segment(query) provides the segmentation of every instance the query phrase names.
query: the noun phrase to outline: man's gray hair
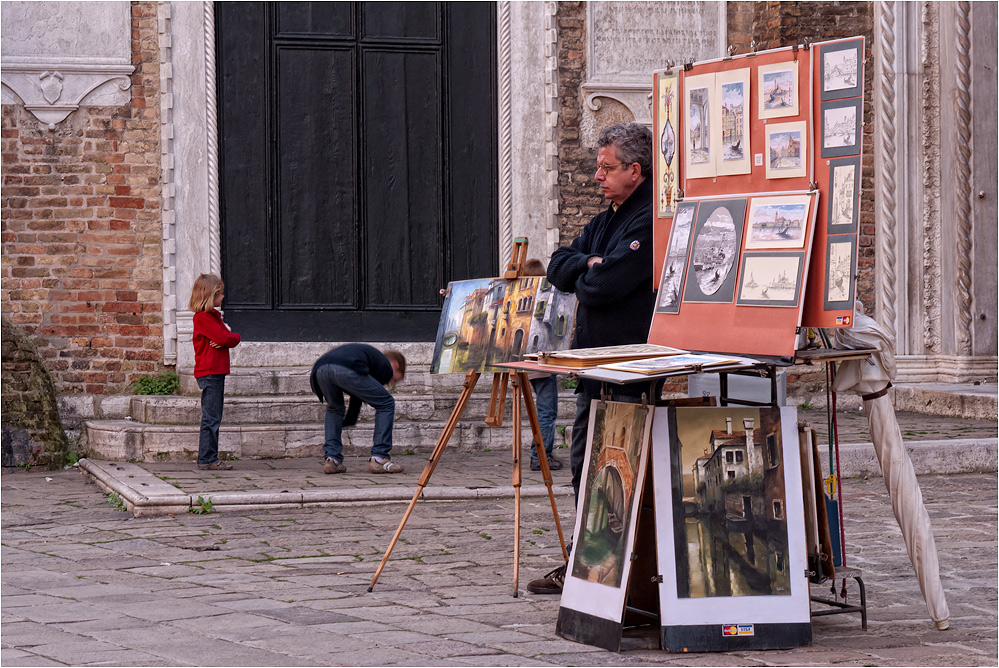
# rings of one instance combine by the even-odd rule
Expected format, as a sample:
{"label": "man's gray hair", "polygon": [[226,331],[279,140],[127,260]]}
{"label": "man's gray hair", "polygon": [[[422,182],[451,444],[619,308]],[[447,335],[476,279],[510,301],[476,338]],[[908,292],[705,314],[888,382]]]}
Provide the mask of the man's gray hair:
{"label": "man's gray hair", "polygon": [[641,168],[641,174],[647,178],[652,176],[653,158],[653,137],[651,131],[641,124],[633,122],[609,126],[603,129],[598,138],[598,147],[603,148],[614,145],[620,161],[627,164],[638,163]]}

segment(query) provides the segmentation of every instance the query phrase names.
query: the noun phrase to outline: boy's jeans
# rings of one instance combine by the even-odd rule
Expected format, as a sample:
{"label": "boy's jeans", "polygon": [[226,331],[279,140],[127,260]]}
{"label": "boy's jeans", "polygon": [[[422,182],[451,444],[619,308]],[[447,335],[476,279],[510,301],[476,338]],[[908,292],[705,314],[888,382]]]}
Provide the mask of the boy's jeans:
{"label": "boy's jeans", "polygon": [[391,394],[377,381],[368,375],[362,375],[346,367],[333,364],[327,364],[317,368],[316,379],[326,401],[324,457],[333,459],[339,464],[343,459],[342,431],[346,408],[343,393],[347,393],[374,407],[376,411],[371,455],[390,460],[395,402]]}

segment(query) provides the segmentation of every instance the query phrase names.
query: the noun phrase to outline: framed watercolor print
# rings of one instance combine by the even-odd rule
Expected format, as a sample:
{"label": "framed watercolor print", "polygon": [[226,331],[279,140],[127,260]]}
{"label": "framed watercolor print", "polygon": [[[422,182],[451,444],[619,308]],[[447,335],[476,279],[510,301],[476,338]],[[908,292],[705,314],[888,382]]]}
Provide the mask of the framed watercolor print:
{"label": "framed watercolor print", "polygon": [[766,179],[772,179],[802,177],[807,175],[807,125],[805,121],[770,124],[765,126],[765,145]]}
{"label": "framed watercolor print", "polygon": [[750,201],[747,225],[748,229],[745,246],[746,249],[778,248],[791,249],[800,249],[804,247],[810,220],[810,205],[812,197],[808,194],[767,197],[752,197]]}
{"label": "framed watercolor print", "polygon": [[787,648],[808,645],[812,641],[802,483],[795,408],[723,407],[657,407],[652,432],[652,467],[655,481],[656,537],[659,572],[663,575],[659,588],[662,648],[668,651],[714,651]]}
{"label": "framed watercolor print", "polygon": [[861,112],[862,98],[824,102],[821,106],[821,133],[820,154],[822,158],[855,155],[860,154],[861,130]]}
{"label": "framed watercolor print", "polygon": [[683,110],[685,159],[684,168],[684,178],[703,178],[716,176],[716,151],[712,144],[713,104],[715,93],[715,81],[716,75],[712,74],[690,76],[684,77],[684,101]]}
{"label": "framed watercolor print", "polygon": [[701,200],[698,205],[695,227],[685,281],[683,302],[731,303],[734,295],[746,210],[747,199]]}
{"label": "framed watercolor print", "polygon": [[832,235],[827,238],[826,257],[825,295],[824,306],[825,310],[854,309],[855,284],[856,236],[851,234],[844,235]]}
{"label": "framed watercolor print", "polygon": [[744,306],[799,307],[801,297],[805,259],[805,251],[765,251],[751,252],[747,251],[743,256],[736,304]]}
{"label": "framed watercolor print", "polygon": [[591,403],[585,456],[571,556],[565,578],[555,633],[563,637],[618,652],[632,559],[639,508],[647,467],[653,411],[651,406],[633,403],[595,401]]}
{"label": "framed watercolor print", "polygon": [[657,72],[656,176],[656,192],[657,214],[659,218],[669,218],[675,214],[679,171],[679,159],[677,141],[677,134],[679,126],[679,111],[680,101],[678,93],[678,73]]}
{"label": "framed watercolor print", "polygon": [[719,149],[716,158],[716,175],[750,174],[752,170],[750,131],[750,68],[716,73],[717,97],[717,121],[712,128],[714,135],[713,145]]}
{"label": "framed watercolor print", "polygon": [[799,112],[798,103],[799,90],[798,85],[798,61],[761,65],[757,70],[758,81],[757,85],[758,97],[758,118],[766,119],[797,116]]}
{"label": "framed watercolor print", "polygon": [[856,232],[859,212],[860,157],[836,158],[829,161],[830,171],[828,188],[829,198],[827,213],[827,232],[831,234]]}
{"label": "framed watercolor print", "polygon": [[666,253],[660,285],[657,295],[656,312],[676,314],[679,310],[684,283],[692,228],[697,207],[697,201],[685,201],[677,205]]}
{"label": "framed watercolor print", "polygon": [[857,39],[837,43],[820,45],[820,63],[821,101],[841,99],[861,96],[863,92],[862,70],[864,39]]}

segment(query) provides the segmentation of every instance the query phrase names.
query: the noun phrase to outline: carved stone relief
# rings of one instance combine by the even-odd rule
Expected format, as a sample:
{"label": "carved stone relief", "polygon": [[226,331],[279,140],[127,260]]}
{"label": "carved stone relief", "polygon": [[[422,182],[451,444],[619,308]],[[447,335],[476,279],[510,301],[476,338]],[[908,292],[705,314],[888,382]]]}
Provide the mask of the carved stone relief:
{"label": "carved stone relief", "polygon": [[635,121],[651,126],[652,71],[664,68],[668,59],[680,64],[684,59],[705,60],[724,56],[726,47],[726,2],[696,2],[588,2],[587,9],[588,51],[587,55],[588,79],[582,86],[587,107],[593,111],[600,111],[603,97],[613,99],[628,108]]}
{"label": "carved stone relief", "polygon": [[3,104],[21,103],[41,122],[52,128],[83,104],[120,105],[129,103],[132,72],[130,40],[130,4],[125,2],[5,2],[3,6],[3,22],[0,26],[0,77]]}

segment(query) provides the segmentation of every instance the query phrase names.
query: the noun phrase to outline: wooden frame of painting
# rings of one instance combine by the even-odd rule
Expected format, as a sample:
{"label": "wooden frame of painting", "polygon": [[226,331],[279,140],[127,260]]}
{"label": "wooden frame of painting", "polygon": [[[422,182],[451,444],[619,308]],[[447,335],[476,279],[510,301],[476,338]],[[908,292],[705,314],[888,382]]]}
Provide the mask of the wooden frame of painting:
{"label": "wooden frame of painting", "polygon": [[655,197],[658,218],[668,218],[673,216],[677,207],[676,195],[679,184],[679,165],[677,139],[679,128],[679,74],[671,72],[664,71],[656,73],[657,88],[656,93],[657,116],[656,131],[656,192]]}
{"label": "wooden frame of painting", "polygon": [[714,134],[712,144],[716,149],[716,174],[719,176],[752,173],[752,159],[750,135],[751,98],[750,93],[750,67],[716,73],[715,117],[716,121],[711,129]]}
{"label": "wooden frame of painting", "polygon": [[796,195],[761,197],[751,197],[749,205],[745,249],[800,249],[804,246],[812,217],[810,207],[812,195]]}
{"label": "wooden frame of painting", "polygon": [[821,131],[820,154],[822,158],[856,155],[860,153],[861,131],[861,112],[862,98],[857,98],[846,100],[838,100],[822,103],[820,123]]}
{"label": "wooden frame of painting", "polygon": [[801,298],[805,264],[805,251],[748,251],[743,254],[736,304],[743,306],[789,307],[798,308]]}
{"label": "wooden frame of painting", "polygon": [[747,199],[736,199],[700,200],[696,218],[697,222],[692,240],[683,295],[683,302],[722,303],[732,303],[742,241]]}
{"label": "wooden frame of painting", "polygon": [[829,161],[830,170],[828,187],[829,201],[827,212],[827,233],[856,233],[859,213],[860,157],[835,158]]}
{"label": "wooden frame of painting", "polygon": [[565,577],[556,629],[559,636],[616,651],[620,649],[621,632],[639,512],[647,467],[653,412],[651,405],[593,400],[590,409],[586,453],[580,487],[580,503],[576,518],[572,551]]}
{"label": "wooden frame of painting", "polygon": [[807,175],[808,161],[808,141],[807,124],[804,120],[786,123],[770,124],[765,125],[765,151],[766,179],[772,179],[802,177]]}
{"label": "wooden frame of painting", "polygon": [[693,178],[704,178],[716,176],[716,148],[712,146],[713,136],[711,130],[713,119],[713,100],[716,95],[715,73],[701,75],[685,76],[683,82],[683,113],[684,179]]}
{"label": "wooden frame of painting", "polygon": [[795,408],[746,407],[694,408],[656,408],[652,434],[652,462],[655,491],[657,556],[662,580],[659,586],[662,648],[672,652],[722,651],[789,648],[812,644],[803,497]]}
{"label": "wooden frame of painting", "polygon": [[826,271],[824,295],[824,306],[825,310],[853,309],[855,292],[856,236],[852,234],[831,235],[827,238],[826,247]]}
{"label": "wooden frame of painting", "polygon": [[678,314],[683,293],[691,237],[697,206],[697,200],[680,202],[676,208],[666,252],[660,285],[657,295],[656,313]]}
{"label": "wooden frame of painting", "polygon": [[758,119],[764,119],[798,116],[798,97],[799,93],[798,82],[798,60],[795,61],[762,65],[757,69],[758,77],[757,91],[758,103]]}
{"label": "wooden frame of painting", "polygon": [[[494,364],[519,361],[525,353],[568,349],[571,345],[576,307],[576,296],[559,291],[542,276],[523,276],[512,280],[501,278],[472,279],[452,282],[448,286],[438,329],[431,369],[432,374],[498,371]],[[499,324],[500,315],[507,318],[501,328]],[[542,317],[534,317],[542,309]]]}
{"label": "wooden frame of painting", "polygon": [[820,50],[819,77],[822,101],[858,97],[863,94],[863,81],[861,76],[863,56],[862,52],[864,40],[859,39],[821,45]]}

